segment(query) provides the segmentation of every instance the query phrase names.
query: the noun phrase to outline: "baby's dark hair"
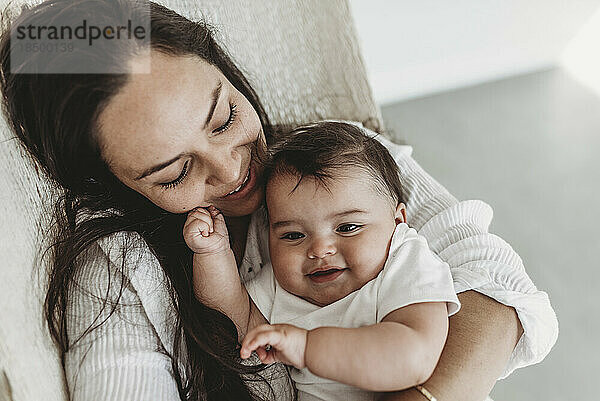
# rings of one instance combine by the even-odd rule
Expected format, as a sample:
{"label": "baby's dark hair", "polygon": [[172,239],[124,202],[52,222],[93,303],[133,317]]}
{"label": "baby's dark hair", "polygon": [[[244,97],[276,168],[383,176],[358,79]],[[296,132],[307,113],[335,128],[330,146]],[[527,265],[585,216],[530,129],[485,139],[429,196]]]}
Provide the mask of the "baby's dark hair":
{"label": "baby's dark hair", "polygon": [[291,130],[281,132],[275,135],[274,143],[270,146],[265,164],[264,178],[267,183],[275,176],[282,174],[288,174],[300,176],[296,188],[305,177],[317,179],[326,189],[328,180],[343,177],[348,168],[358,168],[363,170],[373,178],[370,184],[383,195],[388,197],[397,204],[403,202],[402,189],[399,178],[399,171],[396,163],[386,148],[376,138],[368,136],[360,127],[348,123],[331,121],[322,121],[296,127]]}

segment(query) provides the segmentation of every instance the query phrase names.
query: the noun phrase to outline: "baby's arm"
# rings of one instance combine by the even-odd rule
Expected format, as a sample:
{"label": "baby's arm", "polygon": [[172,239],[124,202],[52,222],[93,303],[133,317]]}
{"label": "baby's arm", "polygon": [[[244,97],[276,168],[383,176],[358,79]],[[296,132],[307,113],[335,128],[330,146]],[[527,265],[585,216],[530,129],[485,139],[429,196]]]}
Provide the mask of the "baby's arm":
{"label": "baby's arm", "polygon": [[229,245],[228,231],[222,214],[212,206],[207,209],[197,209],[189,213],[188,218],[183,229],[184,238],[189,248],[194,252],[193,259],[193,284],[196,297],[207,306],[219,310],[228,316],[237,326],[240,339],[244,336],[249,329],[267,321],[250,299],[246,290],[241,282],[234,254]]}
{"label": "baby's arm", "polygon": [[[263,363],[271,363],[277,361],[292,365],[300,369],[306,367],[315,375],[371,391],[395,391],[411,387],[426,381],[432,373],[437,363],[446,339],[448,327],[448,312],[445,302],[429,302],[409,305],[391,312],[378,324],[356,328],[322,327],[307,331],[290,325],[262,325],[249,332],[242,344],[241,357],[246,358],[255,350]],[[264,349],[269,344],[270,349]]]}

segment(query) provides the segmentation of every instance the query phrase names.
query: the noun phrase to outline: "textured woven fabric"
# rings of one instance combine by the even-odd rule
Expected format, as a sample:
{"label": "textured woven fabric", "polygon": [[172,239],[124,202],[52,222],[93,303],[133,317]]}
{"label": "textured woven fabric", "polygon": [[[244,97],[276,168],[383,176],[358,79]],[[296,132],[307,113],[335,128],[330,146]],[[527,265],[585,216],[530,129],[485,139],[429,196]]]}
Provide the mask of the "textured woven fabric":
{"label": "textured woven fabric", "polygon": [[[337,118],[371,122],[370,127],[378,126],[379,112],[373,101],[360,54],[347,2],[343,0],[283,0],[273,1],[243,0],[239,1],[207,0],[173,0],[159,2],[192,19],[206,18],[218,31],[217,37],[245,73],[260,97],[274,123],[303,122],[316,119]],[[2,119],[0,123],[0,207],[3,213],[0,228],[0,254],[2,258],[0,289],[0,368],[4,369],[9,384],[0,389],[10,388],[15,401],[65,400],[64,381],[58,355],[47,333],[42,316],[44,265],[39,259],[39,250],[45,240],[52,203],[50,186],[39,174],[25,155]],[[24,2],[10,1],[11,7],[17,9]],[[6,2],[2,1],[0,7],[4,10]]]}
{"label": "textured woven fabric", "polygon": [[238,0],[234,2],[219,0],[206,0],[194,2],[182,0],[170,0],[162,2],[192,19],[206,18],[217,30],[217,36],[246,75],[264,104],[269,115],[274,123],[293,123],[332,118],[372,122],[365,124],[369,129],[380,123],[380,113],[373,101],[355,34],[354,26],[347,2],[343,0],[264,1]]}

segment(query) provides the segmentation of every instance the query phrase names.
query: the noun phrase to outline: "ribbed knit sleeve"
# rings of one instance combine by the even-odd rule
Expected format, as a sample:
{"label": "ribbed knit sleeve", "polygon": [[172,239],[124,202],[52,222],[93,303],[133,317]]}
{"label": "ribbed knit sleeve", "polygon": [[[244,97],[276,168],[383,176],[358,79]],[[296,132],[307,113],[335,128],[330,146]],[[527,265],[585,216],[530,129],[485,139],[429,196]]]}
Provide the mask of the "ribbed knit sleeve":
{"label": "ribbed knit sleeve", "polygon": [[[65,356],[65,372],[72,401],[106,400],[111,401],[153,401],[157,400],[180,401],[177,386],[172,374],[171,361],[161,350],[165,348],[146,311],[149,305],[144,305],[131,281],[112,263],[106,254],[97,244],[84,255],[85,262],[81,267],[72,288],[67,313],[67,328],[71,347]],[[162,316],[167,317],[168,305],[164,305]],[[98,328],[89,331],[89,326]],[[121,296],[116,304],[119,292]],[[115,312],[110,313],[115,305]]]}
{"label": "ribbed knit sleeve", "polygon": [[396,145],[382,137],[378,137],[394,157],[400,169],[400,176],[407,208],[407,217],[409,224],[428,240],[430,248],[450,265],[456,292],[475,290],[515,309],[524,331],[514,350],[501,378],[508,376],[513,370],[539,362],[549,353],[558,336],[558,322],[546,293],[537,289],[525,271],[521,258],[504,240],[488,231],[493,214],[489,205],[475,200],[460,202],[423,170],[410,156],[412,149],[407,146]]}

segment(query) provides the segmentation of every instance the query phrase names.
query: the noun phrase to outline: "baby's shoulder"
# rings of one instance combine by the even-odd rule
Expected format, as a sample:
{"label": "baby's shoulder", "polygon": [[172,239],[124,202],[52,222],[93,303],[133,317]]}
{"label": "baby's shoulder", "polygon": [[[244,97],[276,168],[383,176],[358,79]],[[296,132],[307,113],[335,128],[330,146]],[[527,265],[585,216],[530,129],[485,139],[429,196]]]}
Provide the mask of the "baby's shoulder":
{"label": "baby's shoulder", "polygon": [[405,223],[397,224],[392,237],[392,245],[397,244],[399,245],[408,241],[417,240],[421,240],[423,237],[418,234],[416,230]]}

